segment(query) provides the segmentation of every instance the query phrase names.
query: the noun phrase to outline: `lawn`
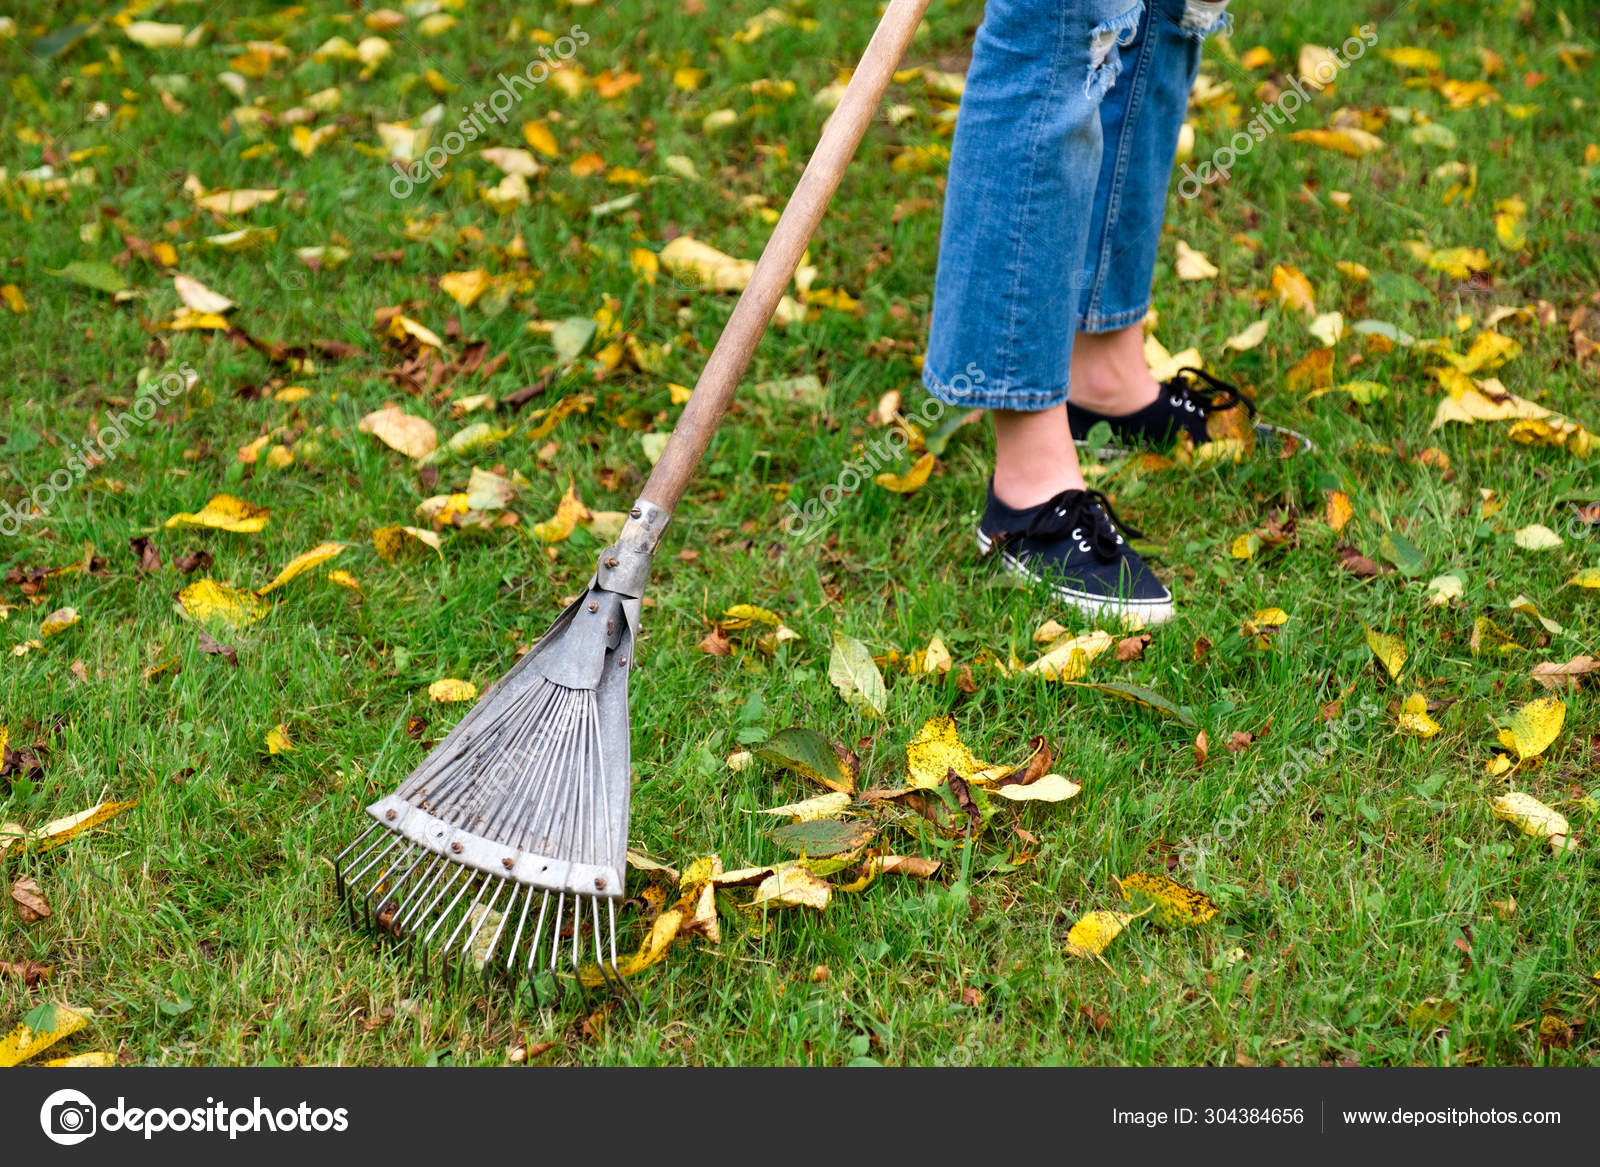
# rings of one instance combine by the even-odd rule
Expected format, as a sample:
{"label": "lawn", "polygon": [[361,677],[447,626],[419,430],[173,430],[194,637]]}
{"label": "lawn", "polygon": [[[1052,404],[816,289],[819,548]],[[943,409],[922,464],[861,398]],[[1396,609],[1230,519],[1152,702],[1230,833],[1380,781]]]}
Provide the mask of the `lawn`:
{"label": "lawn", "polygon": [[[52,1001],[92,1011],[88,1026],[43,1056],[104,1052],[129,1064],[1593,1064],[1600,1059],[1600,921],[1594,908],[1600,728],[1593,679],[1537,681],[1534,668],[1598,653],[1600,591],[1567,582],[1600,562],[1599,492],[1586,424],[1600,427],[1600,155],[1593,14],[1555,3],[1237,4],[1233,36],[1210,40],[1190,116],[1198,168],[1318,58],[1370,22],[1376,42],[1192,199],[1172,191],[1151,336],[1249,389],[1263,413],[1317,443],[1294,459],[1102,458],[1089,473],[1146,536],[1180,613],[1147,642],[1075,658],[1068,676],[1158,694],[1165,709],[1031,670],[1047,620],[1085,637],[1097,629],[977,559],[972,538],[991,451],[984,423],[917,427],[909,451],[860,473],[898,398],[902,419],[928,407],[918,379],[936,257],[943,164],[978,4],[937,2],[810,251],[807,296],[767,337],[657,560],[633,693],[634,848],[678,869],[712,854],[729,870],[789,859],[763,811],[825,790],[749,752],[787,726],[815,730],[859,755],[858,788],[901,787],[912,735],[946,714],[977,757],[1015,765],[1042,739],[1080,794],[1062,803],[986,799],[981,829],[953,830],[891,802],[854,805],[885,851],[939,862],[931,877],[894,873],[814,907],[750,910],[748,888],[719,892],[720,944],[685,935],[635,981],[636,1011],[549,993],[444,989],[342,921],[329,860],[468,706],[429,698],[443,678],[489,687],[589,578],[612,514],[629,507],[735,297],[658,253],[682,234],[739,258],[756,256],[828,113],[824,96],[870,35],[874,6],[799,2],[397,3],[398,15],[344,4],[139,2],[120,13],[24,0],[0,28],[0,214],[5,215],[0,512],[1,819],[30,829],[109,800],[136,804],[50,849],[21,842],[5,854],[0,925],[0,1034]],[[1193,925],[1141,915],[1097,956],[1068,952],[1068,932],[1086,912],[1130,910],[1117,881],[1162,874],[1204,894],[1216,913]],[[864,643],[886,682],[882,713],[845,701],[828,676],[835,633]],[[542,52],[550,63],[458,151],[424,153]],[[632,871],[623,922],[630,950],[677,892],[662,872]],[[415,460],[361,426],[387,404],[432,424],[439,451]],[[1565,850],[1494,815],[1495,798],[1527,793],[1568,819]],[[221,493],[271,511],[259,531],[168,525]],[[1550,744],[1497,733],[1530,701],[1565,714]],[[786,528],[789,503],[823,498],[838,514],[815,538]],[[937,455],[925,485],[902,494],[871,481],[877,470],[906,473],[929,443]],[[287,562],[327,541],[342,552],[256,599]],[[793,636],[729,618],[737,604],[769,610]],[[92,467],[82,451],[119,423],[128,432]],[[231,588],[232,610],[205,612],[203,579]],[[439,162],[439,177],[394,167],[408,150]],[[1209,268],[1175,274],[1180,242]]]}

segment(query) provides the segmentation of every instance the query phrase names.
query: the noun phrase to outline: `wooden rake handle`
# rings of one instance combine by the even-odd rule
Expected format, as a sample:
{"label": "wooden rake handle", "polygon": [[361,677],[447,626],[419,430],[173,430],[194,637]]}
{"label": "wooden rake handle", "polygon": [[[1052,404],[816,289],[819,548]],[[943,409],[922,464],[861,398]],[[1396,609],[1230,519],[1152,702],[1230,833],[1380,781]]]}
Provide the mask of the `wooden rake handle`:
{"label": "wooden rake handle", "polygon": [[920,22],[930,0],[891,0],[864,54],[759,259],[642,493],[643,500],[670,512],[676,507],[702,458],[779,303]]}

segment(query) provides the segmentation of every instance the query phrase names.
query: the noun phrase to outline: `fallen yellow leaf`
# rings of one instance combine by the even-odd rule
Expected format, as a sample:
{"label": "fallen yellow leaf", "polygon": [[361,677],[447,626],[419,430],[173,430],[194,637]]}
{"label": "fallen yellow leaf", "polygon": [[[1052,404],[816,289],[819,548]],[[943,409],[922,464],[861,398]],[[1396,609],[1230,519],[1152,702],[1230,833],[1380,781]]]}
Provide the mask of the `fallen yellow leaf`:
{"label": "fallen yellow leaf", "polygon": [[1520,762],[1541,754],[1555,741],[1564,724],[1566,706],[1559,697],[1543,697],[1527,703],[1519,708],[1499,731],[1498,739],[1503,746],[1515,753]]}
{"label": "fallen yellow leaf", "polygon": [[478,693],[476,686],[470,682],[452,678],[444,678],[431,683],[428,690],[429,699],[437,703],[458,703],[476,700]]}
{"label": "fallen yellow leaf", "polygon": [[1137,873],[1116,881],[1124,899],[1133,904],[1148,902],[1153,909],[1157,921],[1168,926],[1197,926],[1208,922],[1216,916],[1219,910],[1216,904],[1202,893],[1178,883],[1163,875],[1151,873]]}
{"label": "fallen yellow leaf", "polygon": [[270,510],[250,503],[229,494],[218,494],[209,500],[199,512],[175,514],[165,522],[166,528],[195,527],[225,530],[236,533],[257,533],[264,529],[269,520]]}
{"label": "fallen yellow leaf", "polygon": [[438,444],[437,433],[433,425],[423,418],[408,414],[397,405],[390,405],[382,409],[367,414],[358,425],[359,432],[370,434],[397,451],[413,459],[421,459],[432,453]]}
{"label": "fallen yellow leaf", "polygon": [[17,1066],[58,1042],[84,1028],[93,1015],[91,1010],[58,1005],[54,1007],[54,1023],[52,1027],[35,1031],[25,1024],[20,1024],[0,1042],[0,1069]]}
{"label": "fallen yellow leaf", "polygon": [[930,789],[944,782],[949,771],[953,769],[960,778],[973,783],[990,782],[1011,772],[1014,767],[992,765],[978,759],[960,739],[953,717],[945,716],[928,719],[907,745],[907,785],[914,788]]}
{"label": "fallen yellow leaf", "polygon": [[1576,849],[1576,843],[1570,839],[1570,825],[1565,817],[1530,794],[1513,791],[1497,796],[1491,804],[1495,816],[1512,824],[1525,833],[1534,837],[1547,839],[1555,850]]}
{"label": "fallen yellow leaf", "polygon": [[543,543],[550,544],[561,542],[570,537],[580,522],[588,518],[590,514],[589,510],[578,498],[574,485],[570,485],[558,503],[556,513],[551,519],[537,523],[532,530]]}
{"label": "fallen yellow leaf", "polygon": [[1429,738],[1440,732],[1441,727],[1427,712],[1427,698],[1421,693],[1415,693],[1404,701],[1399,722],[1401,728],[1424,738]]}
{"label": "fallen yellow leaf", "polygon": [[380,557],[388,562],[395,562],[402,554],[415,551],[424,546],[442,554],[442,543],[438,535],[433,532],[413,527],[396,525],[374,529],[372,536],[375,549]]}
{"label": "fallen yellow leaf", "polygon": [[344,551],[346,545],[336,542],[325,542],[294,558],[283,568],[271,582],[256,591],[257,596],[263,596],[292,580],[299,575],[336,557]]}
{"label": "fallen yellow leaf", "polygon": [[178,594],[177,599],[184,612],[202,624],[220,623],[235,630],[242,629],[264,618],[271,610],[270,604],[252,592],[240,590],[219,583],[209,578],[204,578],[183,588]]}
{"label": "fallen yellow leaf", "polygon": [[1377,632],[1370,628],[1366,628],[1366,640],[1375,657],[1383,664],[1391,679],[1398,680],[1407,658],[1407,651],[1403,641],[1396,637]]}
{"label": "fallen yellow leaf", "polygon": [[105,802],[78,813],[57,819],[34,831],[28,831],[15,824],[0,825],[0,855],[4,855],[11,847],[28,848],[42,852],[63,844],[78,834],[94,827],[136,804],[136,799],[124,802]]}
{"label": "fallen yellow leaf", "polygon": [[1069,955],[1081,957],[1099,956],[1130,922],[1144,913],[1131,914],[1106,910],[1095,910],[1086,914],[1077,921],[1069,931],[1065,950]]}
{"label": "fallen yellow leaf", "polygon": [[935,455],[925,452],[904,474],[880,473],[873,478],[875,483],[895,493],[910,494],[920,489],[927,481],[936,462]]}

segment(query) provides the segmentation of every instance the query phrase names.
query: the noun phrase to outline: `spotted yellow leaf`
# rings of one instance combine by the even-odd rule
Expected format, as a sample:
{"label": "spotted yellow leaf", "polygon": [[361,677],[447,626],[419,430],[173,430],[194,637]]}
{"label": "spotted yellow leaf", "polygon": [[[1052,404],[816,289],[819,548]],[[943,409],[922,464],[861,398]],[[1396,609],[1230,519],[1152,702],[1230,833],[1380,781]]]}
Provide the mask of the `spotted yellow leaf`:
{"label": "spotted yellow leaf", "polygon": [[1353,505],[1348,495],[1340,490],[1328,491],[1325,513],[1325,522],[1334,531],[1340,533],[1354,515]]}
{"label": "spotted yellow leaf", "polygon": [[136,800],[121,802],[105,802],[83,811],[54,820],[31,832],[15,824],[0,825],[0,856],[13,846],[41,851],[46,851],[63,844],[81,832],[91,829],[136,804]]}
{"label": "spotted yellow leaf", "polygon": [[79,623],[81,617],[74,607],[64,607],[54,611],[45,617],[40,626],[40,639],[46,639],[59,634]]}
{"label": "spotted yellow leaf", "polygon": [[91,1010],[58,1005],[44,1007],[43,1012],[49,1017],[47,1022],[35,1022],[41,1026],[36,1030],[24,1022],[19,1024],[4,1039],[0,1039],[0,1068],[8,1068],[22,1064],[56,1043],[86,1027],[93,1015]]}
{"label": "spotted yellow leaf", "polygon": [[190,527],[217,529],[237,533],[257,533],[264,529],[269,520],[270,510],[225,493],[214,495],[199,512],[175,514],[164,523],[167,528]]}
{"label": "spotted yellow leaf", "polygon": [[1511,791],[1496,797],[1491,804],[1495,816],[1510,823],[1528,835],[1549,840],[1554,850],[1575,849],[1576,844],[1570,839],[1570,826],[1567,818],[1526,792]]}
{"label": "spotted yellow leaf", "polygon": [[852,803],[852,795],[842,792],[832,792],[798,802],[756,812],[776,816],[790,816],[796,821],[802,822],[836,818]]}
{"label": "spotted yellow leaf", "polygon": [[776,627],[782,623],[780,616],[771,610],[750,604],[736,604],[729,607],[718,622],[725,631],[741,631],[758,624]]}
{"label": "spotted yellow leaf", "polygon": [[1429,738],[1440,732],[1441,727],[1427,712],[1427,698],[1421,693],[1415,693],[1404,701],[1399,722],[1401,728],[1425,738]]}
{"label": "spotted yellow leaf", "polygon": [[439,536],[433,532],[409,526],[388,526],[375,529],[372,535],[374,546],[379,556],[387,562],[395,562],[403,555],[418,552],[423,546],[442,554],[442,543]]}
{"label": "spotted yellow leaf", "polygon": [[252,592],[233,588],[205,577],[183,588],[178,594],[178,602],[184,612],[201,624],[219,623],[235,630],[244,628],[262,619],[270,610],[270,604]]}
{"label": "spotted yellow leaf", "polygon": [[1367,628],[1366,633],[1366,640],[1374,656],[1383,664],[1391,679],[1398,679],[1407,659],[1407,651],[1402,639]]}
{"label": "spotted yellow leaf", "polygon": [[1152,873],[1135,873],[1117,881],[1122,897],[1131,904],[1148,903],[1153,908],[1156,921],[1168,926],[1186,925],[1197,926],[1208,922],[1218,914],[1217,905],[1201,892],[1178,883],[1163,875]]}
{"label": "spotted yellow leaf", "polygon": [[1566,586],[1573,586],[1592,589],[1600,588],[1600,567],[1591,567],[1580,571],[1567,581]]}
{"label": "spotted yellow leaf", "polygon": [[350,572],[341,569],[337,569],[326,573],[328,581],[359,593],[361,589],[359,582]]}
{"label": "spotted yellow leaf", "polygon": [[974,783],[990,782],[1010,772],[1014,767],[993,765],[979,760],[960,739],[953,717],[945,716],[929,719],[916,733],[907,746],[907,785],[914,788],[930,789],[944,782],[949,771],[954,770],[959,777]]}
{"label": "spotted yellow leaf", "polygon": [[1087,913],[1077,921],[1069,931],[1065,950],[1068,955],[1080,957],[1099,956],[1131,921],[1143,913],[1132,914],[1107,910],[1095,910]]}
{"label": "spotted yellow leaf", "polygon": [[1564,723],[1566,708],[1564,703],[1559,697],[1543,697],[1527,703],[1519,708],[1499,731],[1498,738],[1501,744],[1523,761],[1543,753],[1558,737]]}

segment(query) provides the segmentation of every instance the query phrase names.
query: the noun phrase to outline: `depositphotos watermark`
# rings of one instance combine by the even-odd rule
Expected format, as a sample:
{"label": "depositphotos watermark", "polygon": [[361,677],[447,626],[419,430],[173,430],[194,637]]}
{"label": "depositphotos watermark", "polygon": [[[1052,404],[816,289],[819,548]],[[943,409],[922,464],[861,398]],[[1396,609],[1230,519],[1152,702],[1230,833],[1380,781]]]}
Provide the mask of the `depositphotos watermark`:
{"label": "depositphotos watermark", "polygon": [[1234,133],[1228,144],[1221,146],[1196,169],[1185,163],[1181,168],[1182,177],[1178,184],[1179,194],[1186,199],[1197,198],[1205,185],[1228,177],[1236,161],[1250,153],[1255,145],[1274,133],[1278,126],[1295,123],[1295,114],[1312,99],[1307,86],[1319,91],[1333,82],[1341,72],[1363,56],[1366,50],[1377,43],[1379,33],[1371,23],[1360,26],[1359,35],[1348,37],[1339,50],[1320,60],[1311,68],[1311,76],[1303,78],[1291,71],[1287,88],[1275,101],[1259,107],[1241,129]]}
{"label": "depositphotos watermark", "polygon": [[1185,839],[1178,847],[1179,864],[1188,872],[1201,864],[1205,856],[1227,844],[1259,814],[1263,814],[1291,795],[1306,776],[1325,767],[1337,749],[1346,744],[1346,739],[1365,728],[1369,720],[1382,712],[1381,707],[1364,698],[1358,708],[1346,712],[1316,737],[1312,750],[1296,747],[1290,751],[1290,758],[1268,775],[1258,778],[1254,789],[1244,802],[1217,821],[1210,831],[1197,840]]}
{"label": "depositphotos watermark", "polygon": [[81,482],[91,470],[115,457],[118,449],[131,433],[149,424],[161,409],[198,383],[198,373],[185,361],[178,369],[143,383],[129,409],[110,416],[93,436],[80,443],[68,443],[65,464],[24,494],[16,507],[0,499],[0,536],[13,537],[20,533],[25,521],[47,517],[58,496],[65,493]]}
{"label": "depositphotos watermark", "polygon": [[[844,465],[835,479],[815,495],[798,504],[793,498],[786,500],[788,512],[781,520],[782,529],[789,537],[808,542],[822,534],[838,515],[839,505],[888,466],[894,464],[909,445],[909,436],[904,427],[893,424],[885,435],[864,446],[860,456]],[[929,398],[920,409],[905,416],[905,421],[924,430],[929,429],[939,421],[948,407],[936,398]],[[980,384],[983,376],[981,371],[974,375]],[[955,378],[957,382],[969,379],[959,375]]]}
{"label": "depositphotos watermark", "polygon": [[40,1108],[40,1125],[46,1137],[58,1145],[73,1146],[99,1134],[124,1133],[141,1136],[146,1142],[159,1133],[226,1134],[231,1142],[243,1135],[277,1133],[342,1133],[349,1130],[348,1110],[344,1108],[314,1107],[304,1100],[294,1107],[267,1107],[258,1095],[249,1106],[230,1107],[226,1102],[207,1096],[204,1105],[170,1108],[129,1106],[120,1094],[113,1106],[102,1109],[82,1091],[61,1088],[48,1096]]}
{"label": "depositphotos watermark", "polygon": [[450,160],[487,132],[486,122],[502,124],[521,101],[591,41],[588,33],[575,23],[566,35],[558,38],[550,45],[540,47],[536,59],[529,61],[520,72],[499,73],[496,79],[500,84],[483,99],[461,107],[469,116],[462,118],[455,128],[443,134],[438,144],[429,146],[420,157],[399,171],[390,182],[390,194],[398,200],[408,200],[416,187],[426,181],[437,180]]}

